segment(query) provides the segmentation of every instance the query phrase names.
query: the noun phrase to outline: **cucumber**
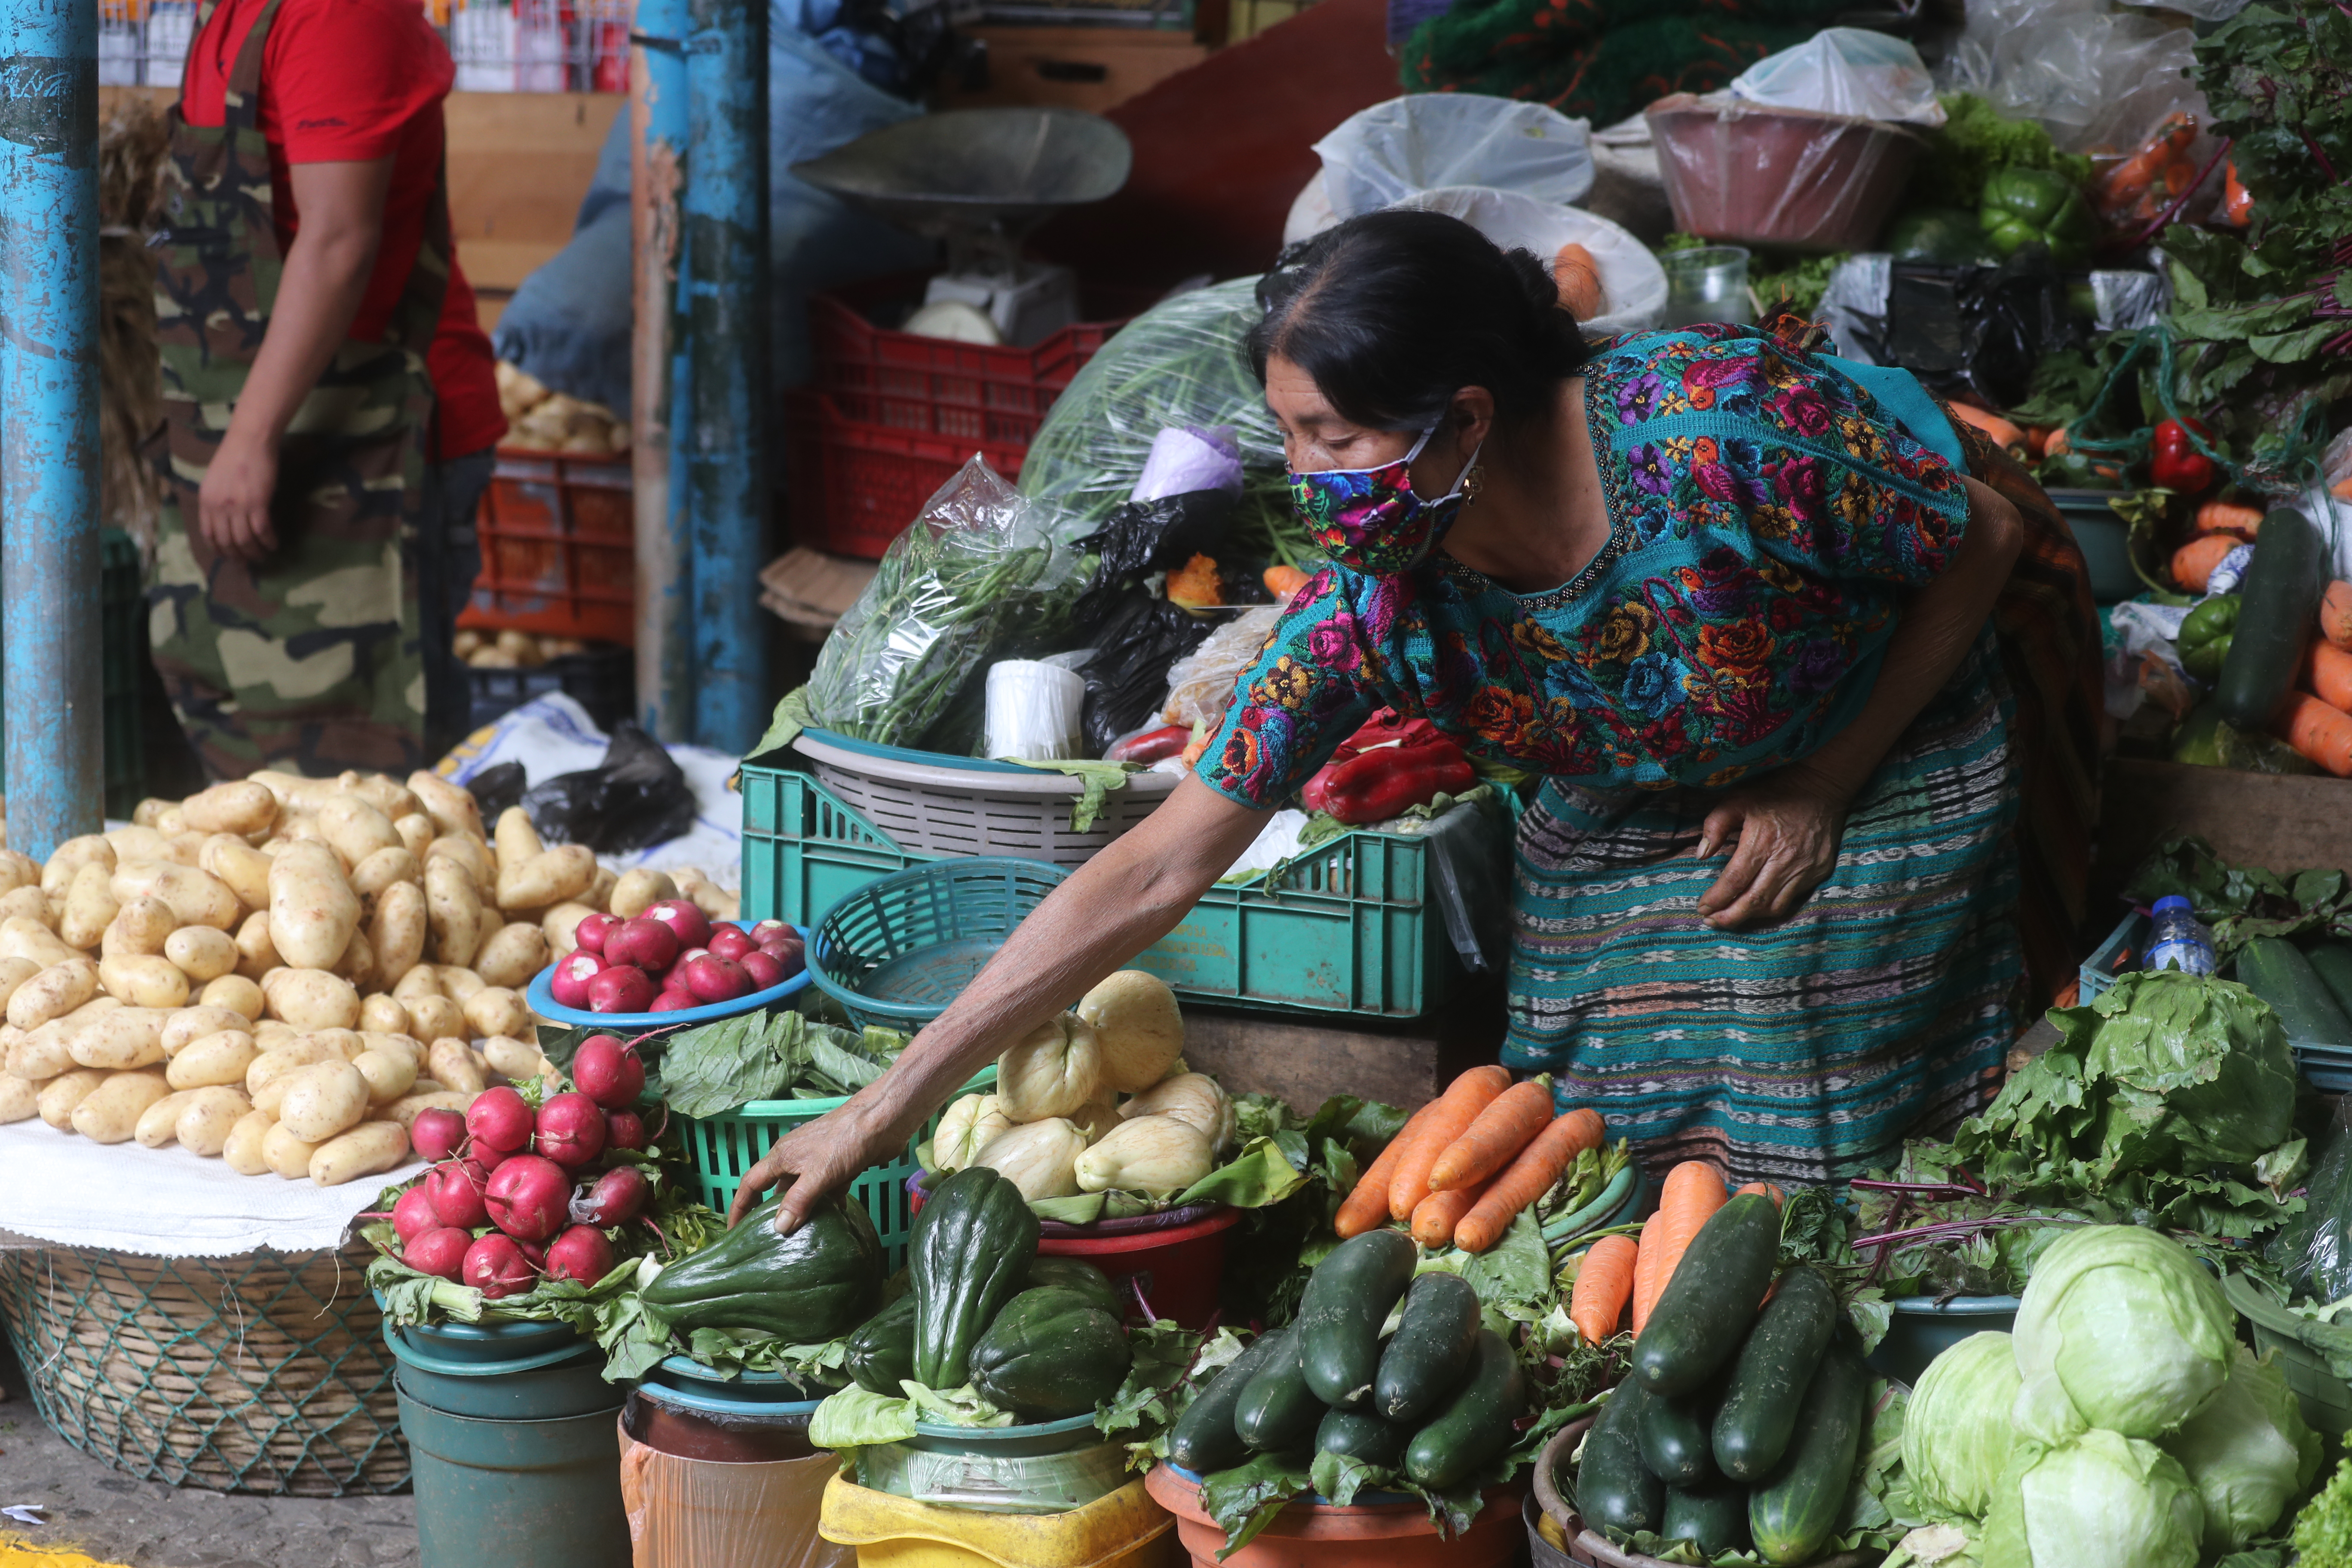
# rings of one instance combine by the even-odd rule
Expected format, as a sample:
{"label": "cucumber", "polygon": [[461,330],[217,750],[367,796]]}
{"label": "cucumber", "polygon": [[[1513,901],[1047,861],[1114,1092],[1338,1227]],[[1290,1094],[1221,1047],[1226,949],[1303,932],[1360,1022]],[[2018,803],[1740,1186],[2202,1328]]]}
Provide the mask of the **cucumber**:
{"label": "cucumber", "polygon": [[2214,694],[2223,719],[2242,730],[2266,729],[2290,689],[2308,642],[2320,596],[2329,575],[2323,563],[2324,546],[2317,531],[2301,511],[2284,508],[2270,510],[2261,522],[2252,558],[2240,590],[2241,610]]}
{"label": "cucumber", "polygon": [[1669,1487],[1665,1491],[1660,1536],[1667,1541],[1685,1540],[1695,1542],[1705,1556],[1748,1550],[1751,1541],[1748,1524],[1748,1498],[1746,1487],[1720,1482],[1693,1490]]}
{"label": "cucumber", "polygon": [[1735,1354],[1752,1324],[1772,1276],[1780,1238],[1780,1213],[1770,1197],[1759,1193],[1735,1196],[1706,1222],[1674,1270],[1633,1351],[1633,1372],[1651,1393],[1672,1396],[1705,1384]]}
{"label": "cucumber", "polygon": [[2236,959],[2238,978],[2274,1010],[2289,1039],[2336,1046],[2352,1046],[2352,1022],[2311,963],[2290,942],[2275,937],[2257,937],[2244,943]]}
{"label": "cucumber", "polygon": [[1413,1279],[1405,1295],[1401,1324],[1381,1356],[1374,1384],[1372,1410],[1388,1419],[1415,1426],[1435,1411],[1457,1386],[1475,1352],[1481,1323],[1475,1291],[1459,1275],[1433,1271]]}
{"label": "cucumber", "polygon": [[1853,1481],[1864,1411],[1868,1377],[1861,1364],[1842,1348],[1833,1348],[1824,1358],[1806,1393],[1791,1447],[1778,1473],[1748,1495],[1749,1525],[1756,1550],[1770,1564],[1799,1564],[1817,1555],[1833,1532]]}
{"label": "cucumber", "polygon": [[2306,956],[2311,967],[2347,1016],[2352,1017],[2352,946],[2334,942],[2324,942],[2315,945]]}
{"label": "cucumber", "polygon": [[1171,1463],[1201,1475],[1239,1465],[1248,1458],[1249,1448],[1235,1428],[1235,1413],[1244,1389],[1282,1341],[1278,1331],[1262,1334],[1196,1395],[1180,1417],[1170,1436],[1169,1455]]}
{"label": "cucumber", "polygon": [[1578,1510],[1587,1524],[1620,1544],[1636,1531],[1657,1531],[1664,1519],[1664,1487],[1646,1468],[1640,1452],[1638,1432],[1642,1408],[1650,1397],[1637,1380],[1628,1378],[1619,1384],[1601,1409],[1584,1442],[1574,1489]]}
{"label": "cucumber", "polygon": [[1802,1394],[1813,1377],[1838,1321],[1835,1293],[1823,1277],[1811,1268],[1796,1268],[1782,1273],[1779,1288],[1739,1351],[1712,1429],[1712,1451],[1717,1467],[1729,1479],[1752,1483],[1765,1479],[1781,1461],[1796,1425]]}
{"label": "cucumber", "polygon": [[1670,1488],[1696,1489],[1717,1478],[1712,1454],[1711,1427],[1718,1397],[1717,1390],[1704,1388],[1678,1396],[1654,1396],[1646,1402],[1636,1432],[1645,1466]]}
{"label": "cucumber", "polygon": [[1509,1447],[1514,1436],[1513,1425],[1524,1413],[1524,1390],[1517,1358],[1507,1344],[1492,1331],[1481,1330],[1472,1363],[1454,1398],[1412,1437],[1405,1455],[1404,1473],[1415,1484],[1433,1489],[1446,1489],[1476,1474]]}
{"label": "cucumber", "polygon": [[1276,1453],[1292,1452],[1307,1446],[1326,1408],[1307,1384],[1299,1356],[1297,1327],[1294,1324],[1267,1336],[1281,1339],[1243,1387],[1235,1406],[1234,1420],[1237,1436],[1255,1451]]}
{"label": "cucumber", "polygon": [[1297,1321],[1302,1364],[1307,1386],[1328,1405],[1367,1410],[1381,1354],[1379,1331],[1412,1278],[1419,1249],[1410,1237],[1392,1229],[1369,1230],[1343,1243],[1314,1268],[1302,1298]]}
{"label": "cucumber", "polygon": [[1391,1471],[1402,1462],[1411,1430],[1374,1415],[1334,1408],[1325,1414],[1316,1432],[1315,1446],[1318,1451],[1345,1455]]}

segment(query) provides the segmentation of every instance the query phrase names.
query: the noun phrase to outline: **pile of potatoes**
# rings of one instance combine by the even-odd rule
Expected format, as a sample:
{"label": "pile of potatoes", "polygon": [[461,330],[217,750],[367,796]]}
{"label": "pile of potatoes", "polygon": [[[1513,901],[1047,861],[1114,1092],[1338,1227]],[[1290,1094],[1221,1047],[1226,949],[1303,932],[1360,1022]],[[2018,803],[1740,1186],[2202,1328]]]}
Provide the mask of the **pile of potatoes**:
{"label": "pile of potatoes", "polygon": [[453,639],[453,653],[473,668],[538,668],[552,659],[586,653],[589,645],[583,639],[533,634],[511,629],[487,633],[468,628],[457,631]]}
{"label": "pile of potatoes", "polygon": [[603,405],[552,392],[536,378],[509,363],[499,360],[495,371],[501,408],[511,427],[502,446],[589,456],[619,456],[627,454],[631,445],[631,427]]}
{"label": "pile of potatoes", "polygon": [[554,1077],[521,991],[539,970],[573,949],[579,921],[599,910],[631,917],[660,899],[688,897],[714,919],[733,917],[735,900],[696,873],[610,872],[583,846],[546,847],[520,808],[506,810],[488,837],[472,795],[424,770],[405,782],[349,772],[331,781],[266,772],[175,802],[143,801],[130,826],[62,844],[45,865],[0,848],[0,1123],[35,1117],[101,1143],[178,1144],[251,1176],[268,1173],[331,1185],[396,1168],[409,1156],[408,1126],[428,1107],[464,1110],[491,1082]]}

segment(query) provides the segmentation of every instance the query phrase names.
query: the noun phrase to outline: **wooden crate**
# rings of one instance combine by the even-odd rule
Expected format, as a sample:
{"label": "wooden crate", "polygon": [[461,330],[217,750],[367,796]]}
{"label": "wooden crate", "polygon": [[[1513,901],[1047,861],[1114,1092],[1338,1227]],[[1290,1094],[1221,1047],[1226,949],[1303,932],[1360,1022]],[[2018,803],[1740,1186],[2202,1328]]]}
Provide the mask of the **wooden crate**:
{"label": "wooden crate", "polygon": [[990,86],[977,93],[941,89],[942,108],[1040,104],[1101,113],[1207,58],[1210,51],[1187,31],[1086,26],[1055,27],[1003,25],[974,27],[970,35],[987,43],[990,64]]}

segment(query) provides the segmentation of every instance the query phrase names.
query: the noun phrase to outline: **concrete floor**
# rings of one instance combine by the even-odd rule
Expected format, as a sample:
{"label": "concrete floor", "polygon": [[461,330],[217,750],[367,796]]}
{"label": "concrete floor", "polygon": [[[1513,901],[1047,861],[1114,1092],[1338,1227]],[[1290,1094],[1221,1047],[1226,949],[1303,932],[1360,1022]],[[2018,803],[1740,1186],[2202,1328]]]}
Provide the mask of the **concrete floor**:
{"label": "concrete floor", "polygon": [[36,1545],[71,1546],[106,1563],[148,1568],[412,1568],[419,1563],[413,1498],[407,1495],[322,1500],[252,1497],[177,1489],[132,1478],[67,1446],[40,1420],[4,1337],[0,1337],[0,1385],[8,1396],[0,1405],[0,1508],[26,1504],[46,1508],[48,1524],[32,1527],[0,1519],[0,1529]]}

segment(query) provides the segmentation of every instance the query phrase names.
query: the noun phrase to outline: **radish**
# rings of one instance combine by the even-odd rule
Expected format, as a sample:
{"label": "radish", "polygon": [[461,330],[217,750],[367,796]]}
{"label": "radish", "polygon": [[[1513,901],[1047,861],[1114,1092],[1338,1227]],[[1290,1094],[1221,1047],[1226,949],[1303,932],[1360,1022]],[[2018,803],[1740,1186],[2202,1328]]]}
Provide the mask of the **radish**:
{"label": "radish", "polygon": [[550,994],[558,1005],[573,1009],[585,1009],[589,1006],[590,985],[596,977],[609,967],[607,961],[597,953],[579,949],[558,961],[551,969],[549,984]]}
{"label": "radish", "polygon": [[689,993],[682,991],[663,990],[646,1011],[657,1013],[698,1007],[702,1004]]}
{"label": "radish", "polygon": [[393,1224],[404,1246],[427,1231],[441,1227],[444,1222],[438,1217],[424,1185],[412,1186],[403,1194],[393,1210]]}
{"label": "radish", "polygon": [[789,972],[773,955],[755,948],[741,955],[738,962],[748,977],[754,991],[764,991],[782,984],[798,972],[798,963]]}
{"label": "radish", "polygon": [[478,1171],[485,1181],[489,1173],[524,1151],[509,1151],[493,1149],[477,1141],[469,1146],[466,1163],[472,1169]]}
{"label": "radish", "polygon": [[439,1227],[425,1231],[409,1241],[403,1253],[402,1260],[410,1269],[455,1282],[461,1280],[462,1268],[474,1240],[467,1231],[452,1227]]}
{"label": "radish", "polygon": [[601,972],[589,983],[588,1000],[590,1011],[607,1014],[636,1014],[649,1010],[656,994],[655,985],[643,971],[630,965],[614,965]]}
{"label": "radish", "polygon": [[434,1108],[418,1112],[411,1127],[411,1142],[417,1154],[427,1161],[437,1163],[451,1158],[465,1143],[467,1134],[467,1123],[463,1116],[450,1109]]}
{"label": "radish", "polygon": [[650,1183],[635,1167],[623,1165],[605,1172],[584,1195],[572,1198],[570,1215],[578,1224],[604,1227],[620,1225],[641,1215],[648,1205],[652,1192]]}
{"label": "radish", "polygon": [[484,1194],[488,1184],[488,1174],[467,1164],[452,1162],[442,1164],[428,1173],[421,1189],[426,1194],[432,1209],[441,1225],[469,1230],[488,1223]]}
{"label": "radish", "polygon": [[593,954],[603,954],[607,936],[623,922],[616,917],[599,911],[583,918],[574,931],[577,948]]}
{"label": "radish", "polygon": [[520,1095],[509,1087],[500,1086],[487,1090],[476,1097],[466,1114],[467,1127],[478,1145],[511,1153],[528,1149],[533,1127],[532,1110]]}
{"label": "radish", "polygon": [[540,1154],[569,1169],[577,1169],[593,1161],[603,1151],[606,1136],[604,1111],[584,1093],[567,1091],[552,1095],[541,1105],[536,1119],[536,1149]]}
{"label": "radish", "polygon": [[606,1150],[638,1152],[648,1148],[646,1131],[642,1118],[636,1112],[617,1110],[607,1113]]}
{"label": "radish", "polygon": [[722,958],[740,961],[744,954],[756,949],[758,943],[739,927],[730,924],[720,924],[713,928],[708,950]]}
{"label": "radish", "polygon": [[646,1074],[642,1058],[610,1034],[591,1036],[578,1047],[572,1064],[572,1076],[578,1088],[599,1106],[616,1110],[634,1105],[643,1092]]}
{"label": "radish", "polygon": [[481,1290],[486,1298],[495,1300],[529,1291],[536,1283],[532,1266],[514,1241],[507,1237],[492,1233],[474,1241],[463,1255],[462,1281]]}
{"label": "radish", "polygon": [[688,992],[705,1003],[727,1002],[750,994],[752,988],[750,977],[740,964],[711,952],[680,966]]}
{"label": "radish", "polygon": [[709,921],[691,900],[681,898],[656,901],[646,909],[640,918],[659,921],[673,930],[682,948],[707,946],[712,933]]}
{"label": "radish", "polygon": [[566,1220],[572,1180],[563,1167],[540,1155],[520,1155],[508,1161],[492,1173],[485,1193],[488,1217],[504,1233],[523,1241],[542,1242],[556,1233]]}
{"label": "radish", "polygon": [[761,939],[756,944],[760,950],[778,958],[796,957],[803,952],[805,943],[797,932],[789,931],[783,933]]}
{"label": "radish", "polygon": [[546,1247],[537,1243],[520,1238],[509,1238],[513,1240],[518,1249],[535,1270],[544,1271],[546,1264]]}
{"label": "radish", "polygon": [[667,970],[677,959],[682,945],[672,927],[661,921],[639,916],[621,923],[606,936],[603,956],[607,964],[634,966],[650,974]]}
{"label": "radish", "polygon": [[572,1226],[546,1248],[547,1270],[551,1278],[573,1279],[591,1285],[611,1272],[615,1263],[612,1245],[600,1230],[585,1224]]}
{"label": "radish", "polygon": [[756,943],[763,944],[774,935],[792,935],[797,938],[797,933],[790,924],[779,920],[769,919],[760,921],[748,930]]}

